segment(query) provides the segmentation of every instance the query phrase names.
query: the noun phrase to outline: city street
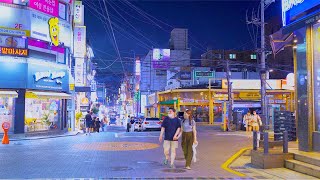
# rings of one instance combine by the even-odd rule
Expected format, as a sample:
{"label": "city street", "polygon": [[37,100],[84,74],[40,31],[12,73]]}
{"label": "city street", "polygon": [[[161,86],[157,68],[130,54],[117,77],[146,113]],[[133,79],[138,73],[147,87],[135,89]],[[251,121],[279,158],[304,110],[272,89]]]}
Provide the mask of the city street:
{"label": "city street", "polygon": [[242,148],[249,146],[251,141],[249,138],[239,135],[233,135],[222,133],[218,127],[202,126],[198,128],[199,133],[198,138],[199,143],[198,150],[197,162],[192,164],[192,170],[188,171],[184,169],[184,162],[181,147],[179,147],[176,162],[176,169],[170,169],[169,167],[162,165],[163,156],[162,147],[158,142],[159,131],[153,132],[142,132],[126,133],[123,127],[108,127],[108,132],[96,133],[90,135],[80,134],[75,136],[36,140],[13,141],[8,145],[0,145],[0,163],[1,161],[0,176],[1,179],[40,178],[113,178],[117,177],[122,178],[168,178],[172,177],[187,178],[196,178],[200,177],[211,178],[241,178],[221,168],[221,165],[235,153]]}

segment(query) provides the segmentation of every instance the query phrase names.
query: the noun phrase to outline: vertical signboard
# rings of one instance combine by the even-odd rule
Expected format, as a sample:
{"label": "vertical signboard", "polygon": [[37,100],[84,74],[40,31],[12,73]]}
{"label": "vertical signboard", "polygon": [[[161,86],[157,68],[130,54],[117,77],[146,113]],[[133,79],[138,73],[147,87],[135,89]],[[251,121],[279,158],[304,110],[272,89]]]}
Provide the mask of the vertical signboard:
{"label": "vertical signboard", "polygon": [[74,27],[74,57],[84,58],[86,54],[86,27],[84,26]]}
{"label": "vertical signboard", "polygon": [[59,1],[59,18],[66,20],[67,18],[67,8],[66,4],[60,3]]}
{"label": "vertical signboard", "polygon": [[76,25],[80,25],[83,26],[84,24],[84,6],[82,5],[82,1],[75,1],[74,14],[74,22]]}
{"label": "vertical signboard", "polygon": [[44,13],[48,14],[52,16],[58,17],[59,13],[59,1],[57,0],[29,0],[29,4],[30,8],[35,9]]}
{"label": "vertical signboard", "polygon": [[84,86],[84,59],[82,58],[76,58],[75,61],[75,86],[80,87],[80,86]]}
{"label": "vertical signboard", "polygon": [[145,108],[147,105],[147,95],[141,95],[141,104],[140,109],[141,107],[140,112],[143,113],[145,112]]}

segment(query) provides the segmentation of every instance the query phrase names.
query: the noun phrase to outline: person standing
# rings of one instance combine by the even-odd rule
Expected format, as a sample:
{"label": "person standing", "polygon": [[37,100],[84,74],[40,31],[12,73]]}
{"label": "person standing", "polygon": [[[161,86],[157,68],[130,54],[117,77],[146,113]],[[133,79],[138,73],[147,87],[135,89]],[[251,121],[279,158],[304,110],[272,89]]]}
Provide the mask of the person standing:
{"label": "person standing", "polygon": [[86,135],[88,135],[88,132],[90,136],[90,131],[92,120],[92,112],[91,111],[87,111],[87,113],[85,117],[86,129]]}
{"label": "person standing", "polygon": [[101,122],[99,118],[97,116],[95,123],[96,132],[100,133],[98,132],[100,132]]}
{"label": "person standing", "polygon": [[247,114],[244,115],[243,120],[244,125],[245,123],[246,132],[248,132],[252,131],[252,116],[250,111],[248,111]]}
{"label": "person standing", "polygon": [[131,132],[135,132],[134,131],[135,122],[134,117],[131,117],[130,123],[131,125]]}
{"label": "person standing", "polygon": [[161,131],[159,139],[160,144],[163,140],[163,134],[164,136],[164,140],[163,144],[164,152],[165,157],[164,164],[167,165],[169,160],[169,152],[171,149],[171,158],[170,167],[175,169],[174,162],[176,155],[176,150],[178,147],[178,137],[180,133],[181,129],[181,121],[176,117],[175,113],[175,109],[171,108],[169,108],[168,117],[165,118],[161,126]]}
{"label": "person standing", "polygon": [[196,123],[192,117],[192,112],[191,110],[187,110],[184,114],[184,117],[181,124],[182,130],[183,131],[179,134],[178,139],[182,134],[182,141],[181,145],[184,153],[184,155],[186,162],[185,167],[187,170],[191,170],[191,163],[193,156],[193,146],[194,144],[198,144],[197,139]]}
{"label": "person standing", "polygon": [[130,116],[128,116],[127,121],[126,125],[127,123],[127,132],[130,132],[131,125],[130,120]]}
{"label": "person standing", "polygon": [[[252,125],[253,131],[256,131],[257,133],[257,137],[258,143],[260,140],[260,126],[262,126],[262,122],[260,116],[255,112],[257,111],[253,111],[252,120]],[[257,142],[257,147],[259,147],[259,142],[258,144]]]}

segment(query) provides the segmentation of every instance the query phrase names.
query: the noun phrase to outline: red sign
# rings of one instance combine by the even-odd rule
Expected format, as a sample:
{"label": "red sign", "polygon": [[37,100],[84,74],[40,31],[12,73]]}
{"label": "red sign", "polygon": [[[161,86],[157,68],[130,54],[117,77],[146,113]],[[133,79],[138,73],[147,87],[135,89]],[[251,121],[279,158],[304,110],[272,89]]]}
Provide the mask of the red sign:
{"label": "red sign", "polygon": [[1,2],[6,3],[12,4],[12,0],[0,0],[0,4]]}
{"label": "red sign", "polygon": [[24,57],[28,56],[28,49],[20,48],[16,48],[4,47],[0,47],[0,55],[5,55],[16,56],[20,56]]}
{"label": "red sign", "polygon": [[29,5],[30,3],[30,7],[37,10],[42,12],[53,16],[58,17],[59,13],[59,4],[58,0],[30,0]]}
{"label": "red sign", "polygon": [[6,122],[2,123],[2,126],[3,130],[7,130],[10,129],[10,123]]}

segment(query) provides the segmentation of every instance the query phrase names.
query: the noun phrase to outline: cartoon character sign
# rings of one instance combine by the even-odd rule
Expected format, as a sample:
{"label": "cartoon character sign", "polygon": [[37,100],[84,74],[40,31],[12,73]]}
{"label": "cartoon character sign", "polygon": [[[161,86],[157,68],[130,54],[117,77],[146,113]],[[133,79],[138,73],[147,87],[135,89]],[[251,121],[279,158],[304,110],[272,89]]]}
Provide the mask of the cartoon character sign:
{"label": "cartoon character sign", "polygon": [[60,30],[59,25],[59,19],[56,17],[52,18],[50,18],[48,22],[49,26],[50,37],[51,41],[52,42],[54,46],[58,46],[59,44],[59,34]]}

